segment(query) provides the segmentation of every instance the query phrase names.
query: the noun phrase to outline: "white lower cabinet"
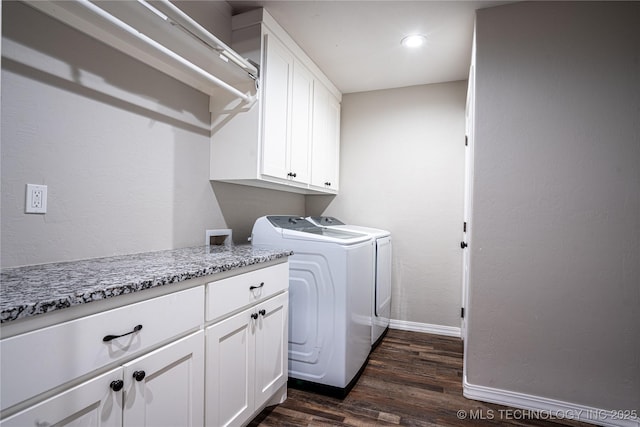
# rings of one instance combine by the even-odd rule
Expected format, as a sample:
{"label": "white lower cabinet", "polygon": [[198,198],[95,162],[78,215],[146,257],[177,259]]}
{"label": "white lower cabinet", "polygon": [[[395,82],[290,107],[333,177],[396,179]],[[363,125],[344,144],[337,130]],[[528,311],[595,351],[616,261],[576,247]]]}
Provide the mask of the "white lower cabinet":
{"label": "white lower cabinet", "polygon": [[288,291],[242,311],[207,328],[206,333],[206,425],[210,427],[243,425],[287,382]]}
{"label": "white lower cabinet", "polygon": [[[93,314],[73,320],[52,325],[0,340],[0,377],[0,406],[2,411],[28,399],[82,377],[88,377],[92,373],[125,363],[137,356],[152,350],[176,337],[184,336],[191,330],[195,330],[204,323],[203,303],[204,289],[199,286]],[[25,321],[39,321],[36,317]]]}
{"label": "white lower cabinet", "polygon": [[13,416],[0,421],[1,427],[24,427],[29,426],[38,427],[61,426],[86,427],[122,427],[122,368],[117,368],[52,397]]}
{"label": "white lower cabinet", "polygon": [[255,345],[251,329],[254,323],[249,309],[206,329],[206,352],[207,356],[206,369],[207,373],[206,382],[206,420],[207,426],[239,425],[252,414],[254,403],[254,387]]}
{"label": "white lower cabinet", "polygon": [[259,317],[256,321],[255,346],[255,404],[256,408],[263,406],[274,394],[280,387],[286,384],[288,376],[288,291],[256,307]]}
{"label": "white lower cabinet", "polygon": [[1,421],[1,427],[22,427],[26,426],[43,427],[54,426],[101,427],[138,427],[175,426],[194,427],[203,425],[204,349],[204,333],[199,331],[81,384]]}
{"label": "white lower cabinet", "polygon": [[281,403],[286,397],[288,325],[288,262],[283,262],[172,293],[98,312],[66,322],[52,324],[0,339],[0,371],[2,387],[0,395],[0,427],[37,427],[60,426],[91,427],[194,427],[244,424],[267,404]]}
{"label": "white lower cabinet", "polygon": [[123,365],[124,395],[123,427],[143,427],[170,426],[193,427],[202,426],[204,417],[203,401],[204,379],[204,331],[195,333]]}

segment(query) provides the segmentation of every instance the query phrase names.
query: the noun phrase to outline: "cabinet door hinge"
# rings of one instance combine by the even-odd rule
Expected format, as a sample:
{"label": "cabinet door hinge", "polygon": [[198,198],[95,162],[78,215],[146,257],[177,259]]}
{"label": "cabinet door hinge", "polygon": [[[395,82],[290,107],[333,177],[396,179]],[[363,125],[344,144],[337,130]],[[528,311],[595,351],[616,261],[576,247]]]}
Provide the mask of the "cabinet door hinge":
{"label": "cabinet door hinge", "polygon": [[467,222],[465,222],[467,221],[463,222],[463,232],[466,232],[467,230]]}
{"label": "cabinet door hinge", "polygon": [[464,318],[465,316],[465,308],[463,307],[461,307],[461,318]]}
{"label": "cabinet door hinge", "polygon": [[465,146],[468,146],[468,137],[469,136],[465,135]]}

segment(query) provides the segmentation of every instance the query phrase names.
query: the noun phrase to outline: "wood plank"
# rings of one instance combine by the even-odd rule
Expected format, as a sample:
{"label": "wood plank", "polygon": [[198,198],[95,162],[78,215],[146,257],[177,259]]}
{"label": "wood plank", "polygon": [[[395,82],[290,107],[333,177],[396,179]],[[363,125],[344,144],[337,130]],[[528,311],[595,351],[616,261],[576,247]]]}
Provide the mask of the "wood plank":
{"label": "wood plank", "polygon": [[[377,348],[372,352],[369,362],[357,384],[343,400],[296,389],[288,389],[288,398],[283,404],[267,408],[248,425],[252,427],[285,426],[412,426],[418,427],[503,425],[512,426],[556,426],[563,425],[585,427],[593,425],[571,420],[560,420],[514,419],[522,416],[500,416],[511,408],[466,399],[462,394],[462,379],[463,345],[460,339],[408,331],[390,330]],[[483,415],[482,419],[459,419],[458,411]],[[522,411],[517,415],[525,415],[532,412]]]}

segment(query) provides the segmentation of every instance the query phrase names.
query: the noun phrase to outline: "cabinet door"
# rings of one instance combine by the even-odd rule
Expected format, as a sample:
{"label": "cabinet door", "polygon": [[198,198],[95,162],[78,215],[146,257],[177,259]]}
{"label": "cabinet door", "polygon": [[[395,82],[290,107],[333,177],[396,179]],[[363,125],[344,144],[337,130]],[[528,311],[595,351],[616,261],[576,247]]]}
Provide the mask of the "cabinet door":
{"label": "cabinet door", "polygon": [[262,69],[264,73],[262,99],[263,116],[262,131],[262,173],[271,176],[287,180],[289,171],[287,160],[287,145],[290,138],[289,130],[290,114],[291,78],[293,63],[293,56],[275,37],[268,33],[264,37],[265,59]]}
{"label": "cabinet door", "polygon": [[251,315],[257,312],[254,308],[250,308],[207,328],[206,335],[206,425],[212,427],[241,425],[252,415],[254,408],[254,382],[255,348],[254,333],[256,324]]}
{"label": "cabinet door", "polygon": [[256,389],[255,406],[259,407],[276,392],[278,388],[286,383],[288,375],[288,291],[255,307],[259,314],[256,324],[255,338],[256,342],[255,352],[256,362],[255,367]]}
{"label": "cabinet door", "polygon": [[340,124],[340,102],[319,82],[315,80],[314,87],[313,112],[313,132],[311,162],[311,184],[316,187],[320,187],[329,190],[338,191],[339,162]]}
{"label": "cabinet door", "polygon": [[339,188],[340,140],[340,131],[341,109],[340,103],[337,99],[330,95],[328,108],[329,110],[329,115],[327,127],[328,135],[328,143],[327,153],[328,159],[325,168],[327,175],[327,182],[329,182],[331,189],[337,191]]}
{"label": "cabinet door", "polygon": [[309,149],[311,145],[311,131],[312,109],[313,85],[313,77],[304,65],[298,61],[294,59],[291,104],[291,139],[288,153],[289,155],[289,168],[292,175],[291,180],[297,182],[308,184],[310,179],[309,174]]}
{"label": "cabinet door", "polygon": [[123,423],[125,427],[138,427],[175,426],[194,427],[203,425],[204,413],[204,331],[199,331],[139,358],[125,365],[123,373],[125,385]]}
{"label": "cabinet door", "polygon": [[0,421],[0,426],[5,427],[44,426],[105,427],[122,427],[122,390],[116,391],[112,390],[110,386],[113,381],[122,380],[122,368],[117,368],[48,399],[19,413]]}

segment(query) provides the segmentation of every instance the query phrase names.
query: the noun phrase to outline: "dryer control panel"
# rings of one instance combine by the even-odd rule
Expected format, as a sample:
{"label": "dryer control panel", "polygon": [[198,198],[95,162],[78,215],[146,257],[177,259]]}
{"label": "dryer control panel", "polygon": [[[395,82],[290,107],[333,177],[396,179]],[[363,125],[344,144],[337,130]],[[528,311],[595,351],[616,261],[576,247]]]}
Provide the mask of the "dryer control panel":
{"label": "dryer control panel", "polygon": [[334,217],[326,216],[312,216],[314,217],[310,217],[312,221],[321,226],[326,226],[345,225],[345,223]]}

